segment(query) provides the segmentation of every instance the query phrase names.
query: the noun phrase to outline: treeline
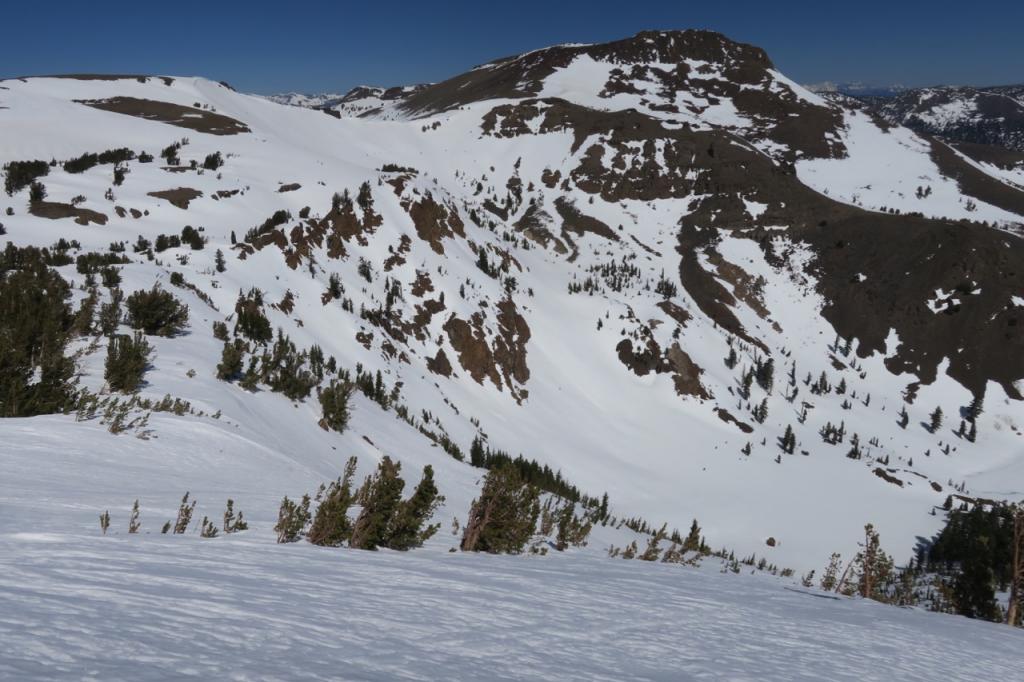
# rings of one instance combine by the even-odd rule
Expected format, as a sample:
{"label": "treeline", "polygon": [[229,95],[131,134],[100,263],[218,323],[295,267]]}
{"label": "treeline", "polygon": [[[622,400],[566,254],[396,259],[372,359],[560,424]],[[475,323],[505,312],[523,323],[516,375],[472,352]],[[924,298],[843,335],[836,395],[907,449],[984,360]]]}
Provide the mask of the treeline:
{"label": "treeline", "polygon": [[599,501],[580,492],[578,488],[565,480],[560,471],[554,471],[547,465],[542,465],[534,460],[529,460],[521,455],[513,457],[506,452],[491,448],[484,443],[483,438],[477,435],[472,442],[470,450],[470,462],[472,466],[490,470],[500,467],[510,467],[515,469],[522,480],[545,491],[588,507],[595,507],[599,505]]}
{"label": "treeline", "polygon": [[[845,566],[839,553],[833,553],[817,584],[821,589],[847,595],[854,595],[885,603],[903,606],[921,606],[930,610],[1022,626],[1021,604],[1024,593],[1024,510],[1021,506],[977,500],[971,507],[965,500],[959,508],[950,509],[946,524],[932,542],[919,545],[914,558],[902,567],[897,567],[892,556],[882,550],[878,532],[869,523],[859,550]],[[815,585],[815,571],[803,576],[802,583],[808,587]],[[1006,608],[1000,602],[1000,594],[1006,595]]]}
{"label": "treeline", "polygon": [[[357,490],[353,484],[357,461],[355,457],[349,459],[342,476],[326,485],[321,485],[315,496],[305,495],[297,501],[284,497],[275,530],[279,544],[305,540],[315,545],[373,550],[383,548],[405,551],[419,547],[437,532],[441,524],[430,523],[436,509],[444,500],[434,483],[432,466],[426,465],[419,483],[407,499],[402,499],[405,482],[401,476],[401,464],[385,456]],[[585,544],[595,520],[589,515],[577,516],[575,502],[549,497],[542,505],[540,488],[523,480],[513,466],[498,466],[487,473],[479,495],[471,504],[459,544],[460,550],[493,553],[520,553],[527,550],[542,553],[547,550],[531,540],[553,537],[553,547],[559,551]],[[353,507],[360,508],[357,514],[349,514]],[[452,533],[460,531],[457,520]]]}
{"label": "treeline", "polygon": [[[1024,586],[1024,510],[1018,505],[977,501],[971,506],[964,500],[960,507],[949,511],[946,525],[930,545],[919,552],[918,562],[924,570],[935,575],[935,609],[987,620],[1021,625],[1021,599]],[[997,598],[997,593],[1009,593],[1005,610]]]}

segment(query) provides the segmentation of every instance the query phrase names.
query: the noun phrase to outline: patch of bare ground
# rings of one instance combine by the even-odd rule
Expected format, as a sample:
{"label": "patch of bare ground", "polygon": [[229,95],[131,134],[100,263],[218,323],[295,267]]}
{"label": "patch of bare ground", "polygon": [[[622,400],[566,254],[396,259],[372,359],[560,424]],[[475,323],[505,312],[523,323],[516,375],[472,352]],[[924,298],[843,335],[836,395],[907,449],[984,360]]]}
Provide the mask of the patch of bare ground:
{"label": "patch of bare ground", "polygon": [[228,116],[207,110],[160,101],[129,97],[114,97],[102,100],[74,100],[78,103],[97,109],[164,123],[212,135],[231,135],[252,132],[245,124]]}
{"label": "patch of bare ground", "polygon": [[570,252],[562,240],[555,236],[547,226],[552,222],[551,215],[544,211],[539,202],[530,205],[521,217],[514,223],[513,227],[527,238],[545,248],[551,245],[556,253],[563,255]]}
{"label": "patch of bare ground", "polygon": [[[394,268],[405,264],[406,260],[404,256],[411,250],[411,238],[404,234],[400,238],[399,244],[397,248],[389,246],[390,255],[384,262],[384,271],[389,272]],[[416,293],[417,289],[415,283],[412,291],[414,295],[422,295],[422,290],[420,294]],[[429,284],[429,275],[424,274],[427,278]]]}
{"label": "patch of bare ground", "polygon": [[80,225],[87,225],[92,222],[104,226],[108,220],[108,216],[100,212],[71,205],[66,203],[43,201],[30,202],[29,207],[30,214],[37,217],[52,219],[73,218]]}
{"label": "patch of bare ground", "polygon": [[458,354],[459,363],[477,383],[483,384],[484,379],[489,378],[500,391],[502,384],[501,378],[496,368],[493,356],[489,347],[482,327],[483,317],[479,312],[473,314],[471,323],[452,315],[443,327],[452,346]]}
{"label": "patch of bare ground", "polygon": [[192,188],[180,187],[178,188],[147,193],[148,196],[166,200],[173,205],[183,210],[187,210],[190,202],[195,199],[203,196],[202,192]]}
{"label": "patch of bare ground", "polygon": [[301,183],[289,183],[287,184],[283,184],[276,190],[280,193],[283,193],[295,191],[301,188]]}
{"label": "patch of bare ground", "polygon": [[608,225],[597,219],[583,213],[570,201],[562,197],[555,199],[555,207],[563,221],[562,230],[572,232],[581,236],[587,232],[613,241],[619,241],[618,236]]}
{"label": "patch of bare ground", "polygon": [[452,366],[443,349],[439,349],[433,358],[427,358],[426,363],[428,370],[436,374],[446,377],[450,377],[452,373]]}
{"label": "patch of bare ground", "polygon": [[432,195],[428,194],[418,201],[403,200],[402,204],[412,220],[418,235],[422,240],[427,242],[435,253],[444,255],[443,238],[465,237],[464,224],[458,213],[454,208],[435,201]]}

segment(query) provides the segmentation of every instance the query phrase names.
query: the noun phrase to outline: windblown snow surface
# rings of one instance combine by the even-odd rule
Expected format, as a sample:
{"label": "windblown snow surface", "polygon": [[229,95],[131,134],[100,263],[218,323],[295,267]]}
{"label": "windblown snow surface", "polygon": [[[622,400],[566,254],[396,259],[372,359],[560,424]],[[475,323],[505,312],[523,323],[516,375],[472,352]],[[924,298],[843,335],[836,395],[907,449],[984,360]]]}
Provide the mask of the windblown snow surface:
{"label": "windblown snow surface", "polygon": [[[113,450],[105,430],[42,417],[3,431],[0,464],[0,680],[374,680],[501,679],[600,680],[830,680],[1013,679],[1021,667],[1021,632],[1004,626],[819,593],[764,574],[733,575],[712,559],[696,567],[607,559],[600,544],[621,538],[599,526],[592,549],[518,557],[448,553],[457,540],[445,528],[423,549],[407,553],[320,548],[303,543],[278,546],[273,535],[274,490],[299,488],[317,473],[330,477],[334,470],[326,460],[304,466],[258,447],[231,452],[215,431],[197,424],[194,436],[166,436],[147,442],[128,437]],[[197,515],[219,513],[227,490],[250,519],[251,531],[210,539],[159,534],[159,526],[173,515],[181,488],[189,487],[199,503]],[[141,491],[142,529],[138,535],[125,533],[130,504],[124,494],[133,487]],[[109,535],[100,537],[95,510],[109,507],[113,521]]]}

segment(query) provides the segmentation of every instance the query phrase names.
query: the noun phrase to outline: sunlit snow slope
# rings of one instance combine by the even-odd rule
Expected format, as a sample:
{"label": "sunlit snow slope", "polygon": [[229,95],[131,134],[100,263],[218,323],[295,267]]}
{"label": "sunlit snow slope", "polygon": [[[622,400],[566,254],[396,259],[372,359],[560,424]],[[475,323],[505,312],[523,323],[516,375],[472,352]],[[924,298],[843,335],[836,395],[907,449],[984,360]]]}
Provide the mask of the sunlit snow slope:
{"label": "sunlit snow slope", "polygon": [[[951,494],[1016,499],[1024,492],[1020,397],[1015,384],[1024,374],[1017,318],[1024,310],[1020,193],[989,174],[974,197],[932,159],[928,143],[903,128],[882,129],[865,114],[820,99],[779,74],[761,51],[710,33],[651,34],[604,46],[564,46],[494,63],[388,103],[387,116],[343,116],[275,103],[199,78],[37,78],[0,83],[0,161],[59,160],[122,146],[152,154],[185,137],[180,166],[130,161],[124,185],[113,187],[111,165],[72,175],[57,165],[44,178],[50,201],[102,213],[104,224],[30,214],[26,190],[0,199],[6,241],[43,246],[76,239],[83,254],[127,241],[132,263],[121,268],[125,293],[160,283],[191,307],[189,334],[152,341],[156,351],[141,395],[186,399],[205,416],[154,414],[146,428],[114,436],[97,418],[77,423],[73,415],[2,421],[5,499],[23,521],[4,533],[75,534],[74,548],[102,509],[126,508],[136,498],[167,517],[185,489],[217,508],[231,495],[265,532],[283,495],[298,496],[337,476],[347,456],[359,455],[362,475],[385,453],[402,461],[409,481],[429,462],[447,499],[437,519],[463,518],[482,472],[452,458],[416,429],[361,397],[345,435],[323,431],[316,399],[295,403],[265,389],[252,392],[214,378],[221,348],[210,325],[232,320],[239,291],[260,288],[269,320],[303,349],[317,344],[344,367],[378,370],[418,423],[468,449],[478,432],[492,446],[548,464],[589,495],[609,494],[615,514],[684,529],[697,517],[710,544],[800,570],[820,567],[834,550],[850,555],[865,523],[875,522],[887,549],[902,558],[942,524],[931,512]],[[178,234],[186,224],[203,230],[205,249],[171,248],[149,260],[129,247],[139,235]],[[75,341],[82,386],[102,392],[106,339]],[[332,195],[368,182],[373,206],[347,216],[332,208]],[[975,444],[955,435],[961,412],[981,392],[985,396]],[[775,381],[742,397],[744,371],[771,357]],[[185,106],[173,122],[149,115],[141,100]],[[246,241],[246,233],[283,208],[287,223]],[[249,131],[212,135],[212,114],[229,117]],[[846,427],[842,444],[825,444],[818,431],[829,422]],[[150,194],[182,188],[198,191],[184,206]],[[594,555],[626,539],[609,531],[590,542]],[[340,277],[350,308],[326,294],[332,274]],[[948,415],[935,434],[922,425],[937,405]],[[204,157],[219,150],[226,165],[203,172]],[[787,426],[797,435],[792,455],[778,447]],[[8,537],[13,552],[30,551],[32,537]],[[169,283],[176,272],[208,298]],[[819,396],[810,390],[823,372],[832,388]],[[85,280],[70,264],[59,271],[78,286]],[[38,496],[48,497],[50,512],[35,520]],[[226,254],[226,272],[213,268],[217,248]],[[913,198],[917,185],[933,189],[928,199]],[[856,433],[861,457],[848,457]],[[910,425],[896,424],[905,404]],[[765,401],[764,424],[752,414]]]}

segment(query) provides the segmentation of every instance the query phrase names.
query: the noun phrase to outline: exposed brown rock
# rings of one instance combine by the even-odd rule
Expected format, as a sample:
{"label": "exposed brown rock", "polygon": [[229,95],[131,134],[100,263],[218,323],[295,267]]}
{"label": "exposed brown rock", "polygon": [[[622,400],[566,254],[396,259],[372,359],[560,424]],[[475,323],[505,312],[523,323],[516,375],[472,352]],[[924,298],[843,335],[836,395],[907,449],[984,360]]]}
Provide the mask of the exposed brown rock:
{"label": "exposed brown rock", "polygon": [[104,100],[76,100],[78,103],[98,109],[164,123],[204,133],[216,135],[230,135],[251,132],[245,124],[227,116],[202,109],[164,102],[130,97],[115,97]]}
{"label": "exposed brown rock", "polygon": [[173,205],[183,210],[187,210],[190,202],[195,199],[203,196],[202,192],[193,188],[179,187],[179,188],[146,193],[150,196],[166,200]]}

